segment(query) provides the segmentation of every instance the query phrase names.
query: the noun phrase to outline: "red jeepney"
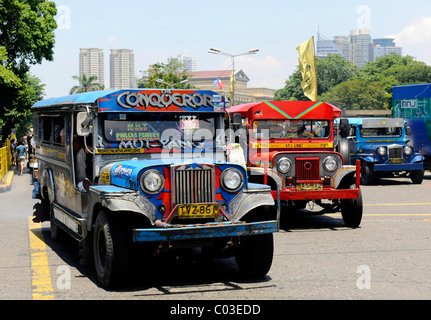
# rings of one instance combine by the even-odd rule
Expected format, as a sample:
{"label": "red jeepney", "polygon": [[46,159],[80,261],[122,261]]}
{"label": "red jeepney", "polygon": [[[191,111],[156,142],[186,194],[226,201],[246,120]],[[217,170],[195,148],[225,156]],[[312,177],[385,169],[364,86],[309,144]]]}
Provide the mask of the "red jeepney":
{"label": "red jeepney", "polygon": [[346,119],[341,119],[341,110],[332,105],[323,102],[309,101],[265,101],[234,106],[229,109],[229,115],[234,128],[237,139],[244,151],[250,182],[260,182],[271,186],[273,196],[276,200],[278,192],[281,205],[290,208],[304,208],[310,200],[324,208],[320,213],[336,212],[340,211],[346,226],[354,228],[358,227],[362,218],[362,199],[360,187],[360,163],[349,165],[349,155],[344,152],[348,150],[345,139],[340,139],[340,135],[346,136],[348,132],[348,123]]}

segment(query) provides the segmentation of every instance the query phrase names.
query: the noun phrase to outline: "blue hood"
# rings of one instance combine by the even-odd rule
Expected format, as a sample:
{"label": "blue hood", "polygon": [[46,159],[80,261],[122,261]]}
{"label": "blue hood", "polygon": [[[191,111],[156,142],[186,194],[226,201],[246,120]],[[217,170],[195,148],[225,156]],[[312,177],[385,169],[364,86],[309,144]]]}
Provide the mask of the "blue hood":
{"label": "blue hood", "polygon": [[138,184],[138,180],[144,170],[151,168],[159,170],[160,172],[164,172],[164,169],[174,165],[187,165],[195,168],[202,164],[215,165],[223,167],[229,166],[238,168],[246,176],[245,168],[240,165],[226,162],[216,161],[211,158],[203,158],[198,161],[195,159],[186,160],[182,159],[170,159],[162,160],[164,159],[141,160],[127,160],[118,162],[113,165],[110,172],[110,183],[117,186],[136,190],[139,188]]}

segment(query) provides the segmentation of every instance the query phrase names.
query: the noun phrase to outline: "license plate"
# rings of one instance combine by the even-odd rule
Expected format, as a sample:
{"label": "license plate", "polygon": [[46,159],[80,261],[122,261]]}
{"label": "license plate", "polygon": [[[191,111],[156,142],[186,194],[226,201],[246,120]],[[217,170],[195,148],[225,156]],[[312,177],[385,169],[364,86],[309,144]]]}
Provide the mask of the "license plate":
{"label": "license plate", "polygon": [[318,183],[300,183],[302,184],[298,184],[296,187],[297,190],[323,190],[323,185]]}
{"label": "license plate", "polygon": [[397,164],[404,163],[404,160],[403,159],[393,158],[395,159],[391,159],[390,158],[389,163],[393,163]]}
{"label": "license plate", "polygon": [[181,218],[213,218],[218,216],[219,214],[219,204],[190,204],[186,205],[178,205],[178,217]]}

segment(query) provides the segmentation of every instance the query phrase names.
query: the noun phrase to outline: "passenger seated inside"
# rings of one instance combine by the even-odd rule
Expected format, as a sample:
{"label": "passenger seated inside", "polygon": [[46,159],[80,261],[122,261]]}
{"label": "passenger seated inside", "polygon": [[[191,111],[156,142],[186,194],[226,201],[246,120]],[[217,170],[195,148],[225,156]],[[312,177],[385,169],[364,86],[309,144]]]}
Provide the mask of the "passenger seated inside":
{"label": "passenger seated inside", "polygon": [[92,178],[92,172],[91,174],[92,166],[92,157],[91,157],[93,149],[91,136],[86,138],[87,147],[85,147],[85,143],[76,154],[76,177],[77,185],[78,189],[82,192],[87,192],[87,190],[84,186],[84,182],[87,178],[90,182]]}

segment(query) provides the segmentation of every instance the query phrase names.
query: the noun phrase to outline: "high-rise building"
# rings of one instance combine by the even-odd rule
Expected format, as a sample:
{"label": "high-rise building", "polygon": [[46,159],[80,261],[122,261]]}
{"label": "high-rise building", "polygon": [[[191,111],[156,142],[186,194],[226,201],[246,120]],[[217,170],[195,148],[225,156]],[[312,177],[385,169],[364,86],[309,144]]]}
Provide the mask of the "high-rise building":
{"label": "high-rise building", "polygon": [[317,58],[324,58],[329,54],[341,54],[346,60],[354,63],[357,67],[361,67],[370,62],[375,61],[377,57],[384,56],[392,52],[397,54],[402,55],[402,47],[396,47],[393,38],[385,38],[371,39],[370,30],[368,29],[361,29],[359,30],[352,30],[349,37],[343,36],[335,36],[333,40],[329,40],[319,35],[317,45]]}
{"label": "high-rise building", "polygon": [[180,62],[182,62],[185,68],[188,72],[192,72],[196,71],[196,59],[185,55],[180,55],[176,58],[178,58]]}
{"label": "high-rise building", "polygon": [[337,54],[341,55],[343,54],[341,49],[339,48],[335,42],[326,38],[319,33],[318,36],[318,40],[316,46],[316,54],[317,58],[325,58],[330,54]]}
{"label": "high-rise building", "polygon": [[104,72],[104,58],[103,49],[91,48],[80,48],[79,65],[79,76],[81,79],[84,74],[88,77],[92,76],[96,76],[97,78],[96,82],[103,86],[105,85]]}
{"label": "high-rise building", "polygon": [[135,68],[134,63],[134,55],[133,50],[125,49],[111,49],[110,60],[110,88],[114,89],[135,88],[136,86]]}
{"label": "high-rise building", "polygon": [[370,46],[370,61],[374,61],[379,57],[385,56],[391,53],[395,53],[399,55],[402,55],[402,49],[401,47],[397,47],[396,48],[395,43],[393,38],[381,38],[377,39],[373,39],[373,43]]}
{"label": "high-rise building", "polygon": [[349,60],[353,62],[357,67],[363,67],[366,63],[370,62],[369,47],[370,49],[371,40],[370,29],[364,28],[365,29],[352,30],[349,37]]}

